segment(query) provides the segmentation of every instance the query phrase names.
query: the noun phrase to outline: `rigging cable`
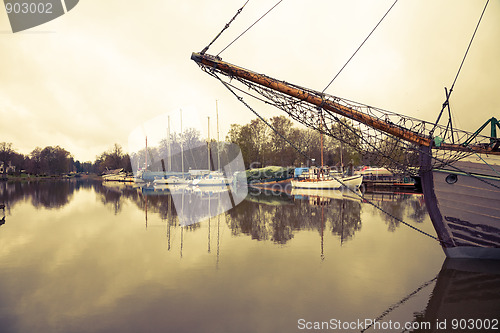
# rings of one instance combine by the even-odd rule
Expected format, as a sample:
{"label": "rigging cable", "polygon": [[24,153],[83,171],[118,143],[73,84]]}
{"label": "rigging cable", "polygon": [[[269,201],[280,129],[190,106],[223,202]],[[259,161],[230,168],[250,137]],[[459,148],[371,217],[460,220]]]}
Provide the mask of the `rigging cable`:
{"label": "rigging cable", "polygon": [[445,108],[450,105],[449,104],[449,97],[450,97],[454,87],[462,68],[467,56],[480,24],[484,15],[484,14],[489,2],[489,0],[487,0],[477,24],[470,41],[463,58],[458,70],[451,87],[449,91],[446,95],[446,99],[442,106],[442,108],[434,125],[434,127],[430,132],[432,137],[433,132],[439,121]]}
{"label": "rigging cable", "polygon": [[489,0],[487,0],[483,10],[480,17],[468,46],[464,56],[457,73],[449,92],[451,95],[451,93],[459,75],[466,58],[473,41],[477,31],[482,19],[489,2]]}
{"label": "rigging cable", "polygon": [[[500,173],[496,170],[494,169],[492,165],[491,165],[486,161],[476,152],[474,152],[471,148],[471,152],[473,152],[479,160],[480,160],[486,165],[495,173],[499,176],[500,176]],[[489,184],[493,186],[495,185],[491,184]],[[494,186],[498,188],[500,187],[496,186]],[[470,150],[470,147],[469,148]]]}
{"label": "rigging cable", "polygon": [[[356,131],[342,122],[341,122],[339,118],[330,111],[325,109],[322,109],[340,124],[348,130],[355,136],[372,148],[380,153],[382,157],[391,159],[390,155],[386,154],[381,151],[365,138]],[[221,81],[228,89],[228,86],[238,91],[251,97],[264,103],[272,106],[277,107],[276,105],[264,99],[250,93],[230,83],[222,81],[219,77],[209,73]],[[308,160],[312,159],[308,156],[307,156],[298,150],[299,149],[295,147],[293,148],[297,150]],[[332,135],[331,136],[340,141],[343,141],[339,137]],[[251,109],[253,113],[257,115],[261,119],[263,118],[252,109]],[[406,148],[413,151],[416,151],[410,147]],[[276,131],[268,124],[266,124],[274,131]],[[323,132],[328,135],[326,131]],[[292,115],[291,118],[295,119]],[[347,141],[346,144],[350,145]],[[299,103],[300,101],[294,102]],[[237,95],[235,96],[239,99]],[[285,141],[287,139],[283,138]]]}
{"label": "rigging cable", "polygon": [[[310,159],[308,156],[295,146],[280,133],[275,129],[244,101],[242,97],[238,96],[230,87],[231,85],[225,82],[214,73],[212,71],[211,75],[213,75],[229,90],[237,97],[237,99],[250,109],[255,114],[269,127],[300,153],[308,159]],[[360,195],[351,189],[350,190],[361,198],[366,202],[398,221],[407,226],[442,243],[445,243],[434,236],[427,233],[407,223],[387,212],[377,205],[365,199]],[[398,1],[396,0],[379,22],[339,72],[323,91],[324,92],[331,84],[368,39]],[[454,81],[452,87],[447,95],[449,97],[458,77],[475,35],[489,1],[487,0],[485,7],[473,35]],[[241,34],[220,52],[219,51],[218,56],[265,16],[280,3],[283,1],[281,0]],[[484,180],[479,179],[495,187],[498,187]],[[338,181],[343,184],[341,180],[334,177]],[[470,176],[477,178],[467,172],[466,173]],[[437,124],[434,124],[434,128],[438,125]],[[448,104],[444,104],[443,108]],[[460,170],[460,169],[455,167],[455,169]],[[434,159],[438,160],[435,156]]]}
{"label": "rigging cable", "polygon": [[395,0],[395,1],[372,30],[360,45],[339,71],[326,87],[323,89],[322,93],[324,93],[329,87],[333,82],[340,74],[347,65],[353,58],[360,49],[381,23],[389,13],[398,1],[399,0]]}
{"label": "rigging cable", "polygon": [[230,43],[217,54],[217,56],[218,56],[230,46],[235,42],[243,35],[249,30],[263,18],[276,7],[284,0],[280,0],[270,9],[263,15],[258,19],[250,26],[238,36]]}
{"label": "rigging cable", "polygon": [[[437,276],[421,285],[416,289],[398,302],[394,304],[393,304],[374,320],[374,324],[375,323],[379,321],[387,315],[405,303],[411,298],[417,294],[422,290],[431,284],[438,279],[439,273]],[[363,333],[369,329],[373,326],[373,322],[372,324],[361,330],[360,333]]]}
{"label": "rigging cable", "polygon": [[311,160],[310,157],[297,147],[283,135],[278,131],[270,124],[259,114],[249,105],[246,103],[242,97],[237,95],[229,86],[229,84],[224,81],[214,74],[215,76],[232,94],[250,110],[262,121],[277,134],[285,141],[289,144],[302,155],[308,160]]}
{"label": "rigging cable", "polygon": [[[381,207],[369,200],[364,198],[361,194],[349,187],[340,179],[333,175],[330,176],[334,179],[365,202],[371,205],[385,214],[389,216],[395,220],[412,229],[437,241],[442,244],[445,244],[445,242],[430,234],[408,223],[388,212]],[[232,90],[230,85],[223,80],[216,74],[213,71],[208,74],[212,75],[220,81],[233,95],[256,115],[269,127],[282,138],[301,154],[311,161],[311,158],[294,145],[280,133],[261,116],[249,105],[244,101],[243,97],[239,96]]]}

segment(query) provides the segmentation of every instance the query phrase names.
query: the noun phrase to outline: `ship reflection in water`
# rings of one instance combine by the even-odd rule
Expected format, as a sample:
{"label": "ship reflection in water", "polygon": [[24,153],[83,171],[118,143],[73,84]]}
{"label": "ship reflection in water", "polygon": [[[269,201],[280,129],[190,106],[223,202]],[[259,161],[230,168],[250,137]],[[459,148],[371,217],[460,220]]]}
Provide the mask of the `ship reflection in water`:
{"label": "ship reflection in water", "polygon": [[431,329],[426,332],[459,331],[471,331],[476,332],[500,330],[500,261],[461,259],[446,259],[439,274],[427,307],[423,313],[416,316],[415,321],[422,323],[432,323]]}
{"label": "ship reflection in water", "polygon": [[[30,183],[0,183],[0,202],[5,204],[5,224],[0,227],[0,325],[1,332],[184,332],[301,332],[299,319],[308,322],[351,322],[367,319],[396,323],[432,324],[428,330],[409,329],[405,331],[438,332],[436,325],[446,320],[449,329],[454,319],[494,320],[499,314],[500,279],[497,262],[447,261],[438,242],[401,224],[401,220],[434,235],[422,196],[405,194],[377,194],[359,193],[303,190],[290,193],[251,191],[239,205],[216,216],[219,192],[194,190],[183,193],[186,205],[178,208],[168,191],[149,190],[125,185],[86,181],[47,181]],[[204,220],[187,226],[180,224],[178,210]],[[374,331],[373,326],[351,331]],[[196,202],[196,216],[190,203]]]}

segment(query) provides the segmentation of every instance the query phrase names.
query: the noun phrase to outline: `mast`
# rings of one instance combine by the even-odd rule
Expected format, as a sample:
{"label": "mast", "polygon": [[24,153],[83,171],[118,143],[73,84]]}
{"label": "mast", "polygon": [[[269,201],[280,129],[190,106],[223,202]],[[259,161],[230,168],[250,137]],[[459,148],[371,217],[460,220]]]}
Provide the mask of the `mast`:
{"label": "mast", "polygon": [[171,152],[170,133],[170,116],[168,116],[167,133],[167,155],[168,153],[167,168],[170,173],[171,171]]}
{"label": "mast", "polygon": [[[340,141],[340,166],[341,170],[340,171],[342,175],[344,173],[343,164],[343,154],[342,141]],[[349,170],[348,171],[349,173]]]}
{"label": "mast", "polygon": [[146,135],[145,142],[145,171],[147,171],[148,162],[148,158],[147,143],[147,137]]}
{"label": "mast", "polygon": [[[333,100],[325,99],[325,94],[303,88],[239,67],[223,61],[220,58],[205,54],[196,53],[192,53],[191,59],[198,63],[200,66],[209,67],[232,78],[234,77],[245,80],[295,98],[307,103],[345,117],[419,146],[433,147],[433,139],[422,134],[410,130],[403,127],[381,119],[360,111],[353,107],[341,104]],[[486,153],[500,155],[500,151],[481,145],[465,145],[453,143],[441,143],[438,149],[468,152]]]}
{"label": "mast", "polygon": [[210,117],[208,115],[208,131],[207,148],[207,153],[208,169],[209,173],[211,171],[210,162]]}

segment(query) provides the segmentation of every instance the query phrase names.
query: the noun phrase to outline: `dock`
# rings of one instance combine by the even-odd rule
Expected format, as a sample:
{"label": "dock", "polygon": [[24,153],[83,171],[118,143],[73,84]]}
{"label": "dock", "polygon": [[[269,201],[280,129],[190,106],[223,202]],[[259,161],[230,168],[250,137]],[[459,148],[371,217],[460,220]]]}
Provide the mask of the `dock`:
{"label": "dock", "polygon": [[379,190],[388,191],[396,191],[413,192],[417,193],[420,192],[419,187],[417,183],[413,181],[403,180],[404,181],[392,179],[363,179],[363,185],[367,191],[371,192]]}

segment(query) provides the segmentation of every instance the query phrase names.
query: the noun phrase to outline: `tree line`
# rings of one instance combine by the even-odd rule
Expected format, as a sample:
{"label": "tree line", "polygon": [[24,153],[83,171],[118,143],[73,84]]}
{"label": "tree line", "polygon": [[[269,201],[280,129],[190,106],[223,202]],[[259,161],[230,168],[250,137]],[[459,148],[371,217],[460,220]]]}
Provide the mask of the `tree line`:
{"label": "tree line", "polygon": [[[171,133],[169,139],[163,139],[155,146],[148,146],[147,151],[147,170],[155,172],[167,171],[180,172],[187,172],[190,170],[219,170],[223,168],[236,158],[240,152],[238,146],[229,142],[218,142],[213,139],[207,142],[206,138],[202,138],[199,131],[193,128],[188,128],[181,133]],[[143,169],[146,163],[146,147],[136,152],[131,152],[130,155],[131,162],[134,170]]]}
{"label": "tree line", "polygon": [[[323,140],[323,165],[340,166],[341,159],[345,166],[357,166],[361,164],[362,158],[356,146],[360,146],[359,138],[352,134],[350,139],[351,145],[343,144],[338,140],[330,136],[324,135],[322,139],[319,132],[315,130],[295,127],[290,119],[284,116],[275,116],[266,121],[276,130],[271,129],[262,121],[256,118],[246,125],[232,124],[224,142],[218,144],[215,140],[211,140],[209,144],[211,154],[210,163],[210,170],[218,170],[217,150],[220,149],[221,163],[226,163],[235,155],[233,147],[239,147],[245,164],[246,169],[251,168],[271,166],[295,167],[315,165],[321,165],[321,140]],[[207,142],[196,129],[188,128],[182,133],[172,133],[168,142],[165,138],[156,146],[147,147],[148,165],[149,171],[182,171],[181,149],[183,151],[184,173],[190,169],[208,169],[207,148]],[[143,167],[146,162],[146,153],[145,148],[130,154],[133,167],[138,169]],[[336,124],[329,131],[342,132],[342,128],[350,124]],[[344,141],[350,133],[343,133]]]}
{"label": "tree line", "polygon": [[[240,147],[245,163],[246,168],[272,166],[295,167],[317,165],[321,165],[333,167],[356,167],[362,165],[385,167],[389,168],[393,171],[397,171],[404,167],[418,166],[418,151],[414,149],[409,149],[409,145],[396,138],[381,134],[375,137],[369,133],[365,133],[359,126],[355,126],[350,120],[343,118],[332,124],[323,128],[324,136],[318,130],[307,128],[297,128],[290,119],[282,115],[265,120],[273,129],[257,118],[244,125],[232,124],[226,140],[236,144]],[[323,154],[320,150],[323,145]]]}
{"label": "tree line", "polygon": [[0,168],[3,174],[19,174],[23,173],[41,176],[57,176],[67,174],[74,172],[81,173],[92,173],[101,174],[105,171],[114,169],[123,168],[128,171],[132,171],[130,161],[129,155],[125,153],[120,145],[116,144],[110,149],[97,156],[95,162],[82,162],[75,160],[72,154],[65,149],[59,146],[48,146],[44,148],[37,147],[30,153],[25,155],[17,152],[13,147],[12,143],[0,142]]}
{"label": "tree line", "polygon": [[[352,135],[351,145],[347,145],[331,136],[323,135],[322,139],[318,131],[312,129],[295,127],[290,119],[282,115],[270,118],[267,122],[275,129],[273,130],[258,118],[245,125],[232,124],[226,140],[239,146],[243,155],[246,167],[263,167],[272,165],[281,166],[310,166],[311,164],[320,165],[323,158],[323,165],[334,166],[340,166],[341,161],[346,165],[359,166],[363,159],[356,146],[360,146],[359,138]],[[340,131],[343,126],[350,126],[347,124],[336,124],[330,132]],[[323,140],[323,155],[321,151],[321,144]],[[287,143],[283,138],[289,141]]]}
{"label": "tree line", "polygon": [[[347,120],[342,120],[324,131],[330,134],[321,136],[318,131],[307,128],[296,128],[289,118],[282,115],[265,120],[274,128],[272,129],[257,117],[245,125],[231,124],[225,143],[218,143],[211,139],[209,145],[211,153],[210,163],[207,159],[207,141],[200,136],[200,132],[192,128],[188,128],[182,133],[171,133],[169,140],[163,139],[158,145],[147,148],[148,170],[155,171],[165,170],[170,162],[170,170],[175,171],[194,169],[207,169],[209,162],[212,170],[218,169],[218,149],[223,157],[221,163],[229,161],[235,154],[234,149],[229,150],[230,145],[238,147],[241,151],[246,168],[273,166],[294,167],[317,165],[340,166],[376,165],[380,166],[389,165],[389,160],[396,161],[407,159],[409,154],[401,145],[388,139],[382,140],[375,151],[367,152],[362,141],[363,136],[359,129],[354,128]],[[108,150],[97,156],[94,162],[82,162],[75,160],[72,154],[60,146],[37,147],[31,153],[24,155],[17,152],[12,148],[12,143],[1,142],[0,147],[0,166],[12,166],[18,174],[22,170],[27,173],[37,175],[59,175],[72,172],[80,172],[101,174],[107,170],[123,168],[128,172],[144,168],[146,161],[146,148],[136,152],[125,153],[120,145],[116,144]],[[3,172],[7,173],[9,168],[3,167]],[[382,150],[390,153],[381,154]],[[323,144],[323,154],[320,148]]]}

